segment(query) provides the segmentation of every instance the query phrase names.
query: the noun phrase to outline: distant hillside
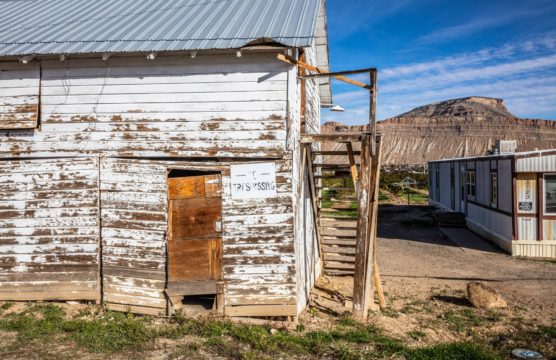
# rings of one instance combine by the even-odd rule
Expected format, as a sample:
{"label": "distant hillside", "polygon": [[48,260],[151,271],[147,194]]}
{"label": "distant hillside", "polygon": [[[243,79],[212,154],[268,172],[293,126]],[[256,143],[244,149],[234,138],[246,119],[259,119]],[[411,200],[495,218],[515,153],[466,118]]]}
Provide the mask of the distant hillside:
{"label": "distant hillside", "polygon": [[[539,149],[556,148],[556,121],[529,119],[520,119],[508,111],[501,99],[478,97],[459,98],[419,107],[398,116],[378,122],[378,131],[383,135],[382,158],[383,165],[404,165],[423,164],[430,160],[456,157],[485,155],[491,150],[496,140],[518,140],[518,151]],[[364,130],[365,126],[348,126],[335,122],[329,122],[322,125],[322,132],[352,132]]]}

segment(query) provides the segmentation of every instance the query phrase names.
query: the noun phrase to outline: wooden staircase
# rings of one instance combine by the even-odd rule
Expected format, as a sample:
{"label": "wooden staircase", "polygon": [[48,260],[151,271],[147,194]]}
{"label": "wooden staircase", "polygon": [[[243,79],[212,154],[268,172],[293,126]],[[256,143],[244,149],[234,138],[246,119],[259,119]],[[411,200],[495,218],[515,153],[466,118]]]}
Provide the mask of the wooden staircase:
{"label": "wooden staircase", "polygon": [[[315,198],[314,205],[316,209],[317,227],[325,275],[354,275],[359,206],[358,190],[360,181],[359,177],[361,173],[361,147],[362,134],[321,134],[318,139],[323,150],[313,150],[308,136],[305,144],[307,151],[308,169],[312,178],[313,191]],[[334,150],[326,149],[331,146]],[[372,195],[369,200],[373,199]]]}
{"label": "wooden staircase", "polygon": [[[328,275],[353,275],[354,268],[357,222],[357,199],[356,186],[358,182],[359,163],[355,163],[355,173],[351,172],[351,166],[348,161],[348,145],[340,144],[345,146],[347,150],[326,151],[324,156],[321,152],[314,152],[315,171],[318,175],[316,188],[318,195],[318,208],[319,230],[321,238],[324,264],[324,272]],[[332,156],[336,159],[334,163],[328,163],[326,159]],[[345,164],[339,163],[338,159],[345,159]],[[352,144],[351,147],[359,148],[360,144]],[[353,158],[357,161],[360,157],[353,154]]]}

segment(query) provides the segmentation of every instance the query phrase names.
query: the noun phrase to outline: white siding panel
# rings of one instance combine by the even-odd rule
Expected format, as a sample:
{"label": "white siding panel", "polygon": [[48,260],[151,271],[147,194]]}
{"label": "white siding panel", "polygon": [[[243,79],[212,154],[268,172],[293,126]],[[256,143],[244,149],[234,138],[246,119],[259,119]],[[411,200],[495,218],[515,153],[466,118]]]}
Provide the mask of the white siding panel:
{"label": "white siding panel", "polygon": [[37,63],[35,64],[0,63],[0,129],[32,129],[36,127],[38,114],[39,100],[40,69]]}
{"label": "white siding panel", "polygon": [[[139,309],[144,308],[141,312],[152,313],[165,313],[166,303],[163,293],[165,286],[167,211],[166,167],[135,160],[102,158],[101,163],[102,239],[104,301],[112,308],[119,309],[123,306]],[[135,167],[133,172],[128,171],[131,166]]]}
{"label": "white siding panel", "polygon": [[556,155],[540,155],[542,156],[528,157],[524,158],[520,158],[516,160],[516,172],[552,172],[556,171]]}
{"label": "white siding panel", "polygon": [[0,265],[0,300],[100,300],[99,271],[99,231],[98,158],[59,159],[0,161]]}
{"label": "white siding panel", "polygon": [[439,183],[440,191],[440,197],[439,202],[448,209],[452,208],[451,200],[450,167],[450,162],[443,162],[438,164],[440,171],[440,185]]}
{"label": "white siding panel", "polygon": [[518,240],[537,240],[538,238],[537,231],[538,227],[537,222],[537,218],[529,217],[518,217],[517,223],[518,227]]}
{"label": "white siding panel", "polygon": [[468,203],[468,219],[481,226],[489,232],[504,241],[508,242],[512,242],[512,220],[511,216],[489,210],[471,203]]}
{"label": "white siding panel", "polygon": [[[0,157],[16,157],[24,154],[38,157],[57,156],[71,156],[86,153],[101,153],[107,156],[168,157],[282,157],[286,147],[287,90],[287,72],[292,68],[276,59],[275,54],[246,54],[240,58],[229,55],[202,56],[192,60],[182,57],[158,57],[153,62],[140,57],[102,61],[98,59],[73,59],[66,62],[42,61],[41,102],[41,131],[18,132],[0,131]],[[0,113],[3,106],[0,100]]]}

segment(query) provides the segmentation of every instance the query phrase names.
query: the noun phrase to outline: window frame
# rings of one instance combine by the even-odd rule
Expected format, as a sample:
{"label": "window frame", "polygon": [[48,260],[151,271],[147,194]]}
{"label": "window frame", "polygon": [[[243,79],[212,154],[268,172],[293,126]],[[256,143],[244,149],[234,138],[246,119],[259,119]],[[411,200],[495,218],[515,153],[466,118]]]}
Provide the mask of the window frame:
{"label": "window frame", "polygon": [[460,170],[460,193],[461,191],[460,197],[460,201],[464,201],[466,200],[467,192],[467,177],[466,173],[467,173],[466,169],[462,167]]}
{"label": "window frame", "polygon": [[435,168],[435,197],[437,201],[440,201],[440,165],[437,165]]}
{"label": "window frame", "polygon": [[550,216],[556,216],[556,212],[548,212],[547,209],[547,200],[546,181],[547,183],[546,177],[548,176],[552,176],[556,178],[556,173],[546,173],[544,174],[543,175],[543,187],[542,191],[543,211],[543,215]]}
{"label": "window frame", "polygon": [[[498,173],[497,171],[493,171],[491,170],[489,178],[490,192],[490,206],[494,208],[498,208]],[[493,182],[493,178],[495,179]]]}
{"label": "window frame", "polygon": [[[469,169],[467,170],[466,171],[466,195],[474,200],[476,196],[476,170],[474,169]],[[471,176],[473,181],[471,183]],[[473,189],[472,193],[471,189]]]}

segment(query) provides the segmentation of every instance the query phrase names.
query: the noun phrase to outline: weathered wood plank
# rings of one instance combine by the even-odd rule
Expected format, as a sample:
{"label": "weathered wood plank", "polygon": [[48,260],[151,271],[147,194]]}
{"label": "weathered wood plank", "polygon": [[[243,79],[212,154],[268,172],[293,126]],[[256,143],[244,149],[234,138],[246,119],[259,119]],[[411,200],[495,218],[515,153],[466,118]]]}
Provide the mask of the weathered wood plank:
{"label": "weathered wood plank", "polygon": [[257,305],[255,306],[229,306],[225,307],[224,311],[226,316],[290,316],[294,316],[298,313],[295,305],[264,305],[266,306]]}
{"label": "weathered wood plank", "polygon": [[8,70],[1,69],[0,85],[0,89],[6,89],[10,87],[18,86],[21,88],[29,87],[23,91],[15,91],[7,94],[3,92],[0,95],[0,129],[34,129],[37,125],[39,97],[39,78],[40,70],[37,64],[27,66]]}
{"label": "weathered wood plank", "polygon": [[2,197],[0,201],[0,292],[3,292],[2,298],[10,298],[14,300],[62,300],[66,299],[93,300],[100,300],[99,284],[98,177],[98,159],[59,159],[8,161],[0,161],[0,190]]}

